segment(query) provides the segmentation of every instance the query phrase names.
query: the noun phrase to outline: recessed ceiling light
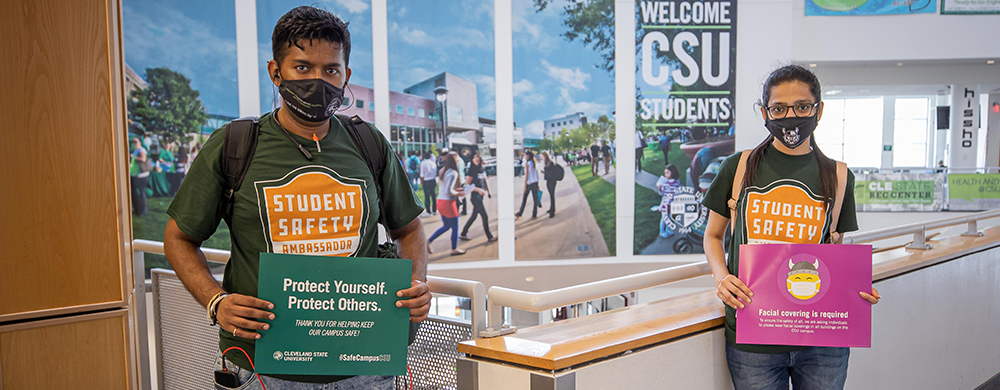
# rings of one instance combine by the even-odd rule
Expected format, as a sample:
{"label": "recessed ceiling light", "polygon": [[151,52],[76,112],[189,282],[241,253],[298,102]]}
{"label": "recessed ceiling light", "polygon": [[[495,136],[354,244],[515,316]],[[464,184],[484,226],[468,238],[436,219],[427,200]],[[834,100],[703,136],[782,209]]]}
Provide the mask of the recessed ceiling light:
{"label": "recessed ceiling light", "polygon": [[843,91],[839,90],[831,90],[826,92],[826,95],[836,95],[841,93]]}
{"label": "recessed ceiling light", "polygon": [[895,64],[898,66],[903,66],[903,63],[900,62],[900,63]]}
{"label": "recessed ceiling light", "polygon": [[533,276],[529,276],[525,278],[525,281],[528,282],[533,282],[535,278]]}
{"label": "recessed ceiling light", "polygon": [[989,60],[988,59],[987,64],[995,64],[995,60]]}
{"label": "recessed ceiling light", "polygon": [[809,64],[809,67],[813,68],[817,67],[817,64],[812,63],[814,64]]}

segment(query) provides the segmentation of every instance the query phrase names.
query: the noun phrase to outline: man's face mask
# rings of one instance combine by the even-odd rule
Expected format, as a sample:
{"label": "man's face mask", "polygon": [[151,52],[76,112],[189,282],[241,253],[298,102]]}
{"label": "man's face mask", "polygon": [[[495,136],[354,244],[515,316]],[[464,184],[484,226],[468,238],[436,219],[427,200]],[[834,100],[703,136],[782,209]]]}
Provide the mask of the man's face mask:
{"label": "man's face mask", "polygon": [[803,143],[814,131],[818,123],[818,119],[816,115],[808,117],[788,117],[780,119],[766,119],[765,126],[773,136],[786,147],[790,149],[794,149]]}
{"label": "man's face mask", "polygon": [[278,89],[280,95],[292,113],[307,122],[323,122],[331,118],[343,102],[344,90],[322,79],[285,80],[282,76]]}

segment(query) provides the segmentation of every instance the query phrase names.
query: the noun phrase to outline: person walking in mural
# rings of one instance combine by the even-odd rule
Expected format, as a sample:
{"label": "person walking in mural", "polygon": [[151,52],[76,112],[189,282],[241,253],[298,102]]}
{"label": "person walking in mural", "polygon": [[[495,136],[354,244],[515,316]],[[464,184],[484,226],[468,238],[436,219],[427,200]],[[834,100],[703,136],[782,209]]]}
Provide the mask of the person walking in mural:
{"label": "person walking in mural", "polygon": [[[739,274],[740,245],[766,243],[815,244],[842,242],[843,233],[858,230],[853,191],[855,177],[846,165],[826,157],[819,148],[813,132],[824,113],[819,79],[809,69],[796,65],[789,65],[773,71],[764,83],[762,99],[758,103],[770,135],[754,149],[735,153],[726,159],[704,197],[703,205],[711,210],[703,244],[717,287],[717,297],[726,304],[725,316],[726,358],[735,389],[788,388],[789,378],[794,388],[843,389],[848,372],[849,348],[835,348],[736,344],[736,313],[752,303],[753,294]],[[798,214],[771,213],[765,205],[782,203],[786,209],[816,210],[816,218],[795,218]],[[871,292],[861,291],[858,297],[875,305],[881,297],[874,287]],[[728,262],[723,244],[727,229],[732,231]],[[845,188],[841,196],[837,188]]]}
{"label": "person walking in mural", "polygon": [[424,158],[419,167],[420,171],[420,177],[422,181],[422,186],[424,194],[425,216],[429,216],[437,214],[436,204],[437,196],[437,187],[436,178],[438,170],[438,166],[432,153],[428,151],[424,153]]}
{"label": "person walking in mural", "polygon": [[609,174],[612,158],[612,150],[607,141],[602,141],[601,152],[602,157],[604,164],[605,171],[605,175]]}
{"label": "person walking in mural", "polygon": [[[664,164],[669,166],[669,154],[671,147],[672,136],[667,130],[663,130],[660,135],[658,140],[660,149],[663,155],[664,159]],[[675,180],[677,177],[675,175]]]}
{"label": "person walking in mural", "polygon": [[451,231],[451,255],[455,256],[465,254],[465,251],[457,248],[459,234],[458,229],[459,217],[457,205],[457,199],[465,195],[464,191],[459,180],[458,159],[457,153],[451,152],[444,157],[444,165],[437,177],[439,183],[442,190],[437,201],[437,209],[440,214],[443,224],[443,226],[433,233],[428,240],[428,253],[432,253],[430,245],[434,240],[446,232]]}
{"label": "person walking in mural", "polygon": [[543,165],[543,175],[546,182],[547,190],[550,196],[550,206],[547,212],[549,214],[549,218],[554,218],[556,209],[556,195],[555,190],[558,181],[562,179],[564,172],[563,168],[557,164],[547,151],[541,154]]}
{"label": "person walking in mural", "polygon": [[462,240],[468,241],[472,239],[467,236],[469,230],[477,218],[481,216],[483,228],[488,242],[496,241],[496,237],[492,235],[489,226],[489,216],[484,205],[483,200],[484,195],[491,198],[491,193],[486,178],[482,157],[477,153],[472,159],[470,165],[466,170],[466,192],[469,193],[470,200],[473,205],[473,210],[472,214],[468,219],[459,237]]}
{"label": "person walking in mural", "polygon": [[661,201],[658,207],[654,206],[653,209],[661,212],[661,218],[659,226],[659,235],[663,238],[670,238],[674,233],[670,227],[668,221],[670,217],[670,207],[674,196],[678,188],[681,184],[679,178],[679,174],[678,169],[673,165],[669,164],[665,166],[663,175],[658,180],[656,185],[661,195]]}
{"label": "person walking in mural", "polygon": [[591,164],[592,176],[597,176],[599,172],[600,152],[601,149],[599,145],[597,140],[594,140],[590,148],[590,153],[589,155]]}
{"label": "person walking in mural", "polygon": [[526,150],[524,154],[525,187],[522,199],[522,203],[519,211],[515,214],[516,218],[520,218],[524,211],[528,197],[530,196],[533,202],[532,213],[532,219],[537,218],[537,211],[540,206],[539,198],[540,196],[538,183],[539,179],[534,151]]}
{"label": "person walking in mural", "polygon": [[420,165],[419,152],[414,150],[407,159],[406,164],[407,171],[411,185],[412,190],[416,192],[420,183],[419,166]]}
{"label": "person walking in mural", "polygon": [[149,184],[150,173],[153,169],[153,165],[148,154],[147,149],[143,146],[141,138],[137,137],[132,141],[133,150],[131,154],[132,163],[130,179],[131,181],[130,185],[132,196],[133,213],[138,216],[145,215],[147,211],[146,202],[147,195],[146,190]]}
{"label": "person walking in mural", "polygon": [[637,172],[642,171],[642,166],[643,150],[646,146],[645,138],[640,130],[636,130],[635,135],[635,158],[636,170]]}

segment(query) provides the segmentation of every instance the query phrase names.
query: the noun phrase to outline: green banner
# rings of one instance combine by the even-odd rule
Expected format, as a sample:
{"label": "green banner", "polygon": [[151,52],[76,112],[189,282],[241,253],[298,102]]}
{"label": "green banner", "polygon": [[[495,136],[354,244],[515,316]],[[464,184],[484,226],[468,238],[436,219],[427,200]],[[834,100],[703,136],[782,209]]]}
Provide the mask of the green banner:
{"label": "green banner", "polygon": [[935,184],[933,180],[877,181],[860,180],[855,182],[855,200],[857,205],[868,204],[916,204],[929,205],[934,203],[934,189]]}
{"label": "green banner", "polygon": [[341,258],[301,255],[262,253],[260,257],[258,297],[274,304],[274,320],[269,321],[270,327],[256,343],[255,357],[256,371],[261,374],[344,375],[404,375],[406,370],[409,309],[396,307],[396,292],[410,287],[412,260],[345,257]]}
{"label": "green banner", "polygon": [[945,197],[944,191],[945,175],[941,173],[875,173],[865,174],[857,174],[854,189],[855,202],[857,211],[939,211],[943,208]]}
{"label": "green banner", "polygon": [[948,190],[949,200],[949,210],[965,210],[969,211],[990,209],[1000,207],[1000,174],[950,174],[948,178],[949,186]]}

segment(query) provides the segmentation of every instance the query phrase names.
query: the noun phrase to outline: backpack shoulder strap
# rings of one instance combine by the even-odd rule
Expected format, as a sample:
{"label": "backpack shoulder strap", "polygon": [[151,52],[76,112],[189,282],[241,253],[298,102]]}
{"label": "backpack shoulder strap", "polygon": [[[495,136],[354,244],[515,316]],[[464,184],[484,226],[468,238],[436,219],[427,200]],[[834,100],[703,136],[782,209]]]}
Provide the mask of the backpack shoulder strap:
{"label": "backpack shoulder strap", "polygon": [[737,203],[741,194],[744,178],[746,171],[746,163],[751,150],[747,149],[742,152],[736,170],[733,181],[733,185],[730,199],[728,200],[728,204],[730,211],[731,233],[735,235],[736,211]]}
{"label": "backpack shoulder strap", "polygon": [[834,243],[838,241],[840,234],[837,230],[838,228],[839,217],[841,213],[844,199],[846,191],[846,187],[848,175],[848,168],[845,162],[836,161],[836,171],[837,187],[834,204],[832,211],[832,217],[830,227],[830,242]]}
{"label": "backpack shoulder strap", "polygon": [[236,119],[225,125],[225,136],[222,148],[221,162],[221,168],[225,182],[223,190],[223,216],[227,221],[231,218],[235,192],[239,190],[255,151],[259,134],[259,118],[254,116]]}
{"label": "backpack shoulder strap", "polygon": [[[349,117],[342,114],[335,115],[340,121],[347,131],[359,152],[365,160],[373,176],[377,192],[380,210],[384,210],[383,203],[381,180],[384,169],[385,156],[379,145],[374,129],[366,123],[363,119],[356,115]],[[385,216],[383,212],[380,212],[380,223],[385,224]],[[367,128],[362,131],[361,126]]]}

